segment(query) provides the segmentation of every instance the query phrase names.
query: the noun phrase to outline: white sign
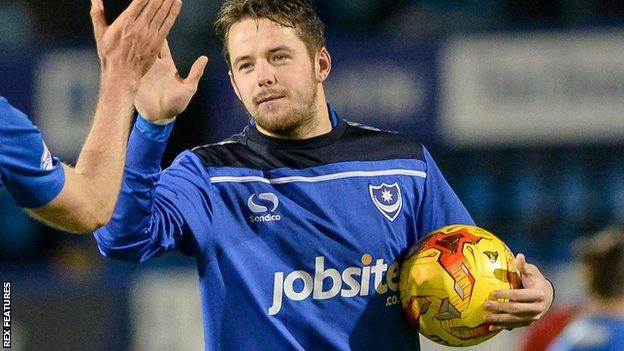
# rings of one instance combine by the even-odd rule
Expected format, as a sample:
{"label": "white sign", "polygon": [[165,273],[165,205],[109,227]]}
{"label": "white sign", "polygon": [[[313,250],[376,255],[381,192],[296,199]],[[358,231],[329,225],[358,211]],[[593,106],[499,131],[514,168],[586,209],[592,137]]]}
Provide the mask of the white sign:
{"label": "white sign", "polygon": [[624,31],[596,32],[545,33],[496,35],[456,38],[450,41],[441,57],[441,132],[449,143],[463,145],[488,145],[551,144],[601,142],[624,140],[624,43]]}

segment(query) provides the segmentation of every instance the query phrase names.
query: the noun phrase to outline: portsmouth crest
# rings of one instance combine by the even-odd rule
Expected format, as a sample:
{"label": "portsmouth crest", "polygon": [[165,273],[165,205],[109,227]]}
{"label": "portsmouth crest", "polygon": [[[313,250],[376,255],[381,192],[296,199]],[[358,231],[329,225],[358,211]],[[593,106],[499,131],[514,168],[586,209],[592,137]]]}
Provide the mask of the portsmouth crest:
{"label": "portsmouth crest", "polygon": [[402,208],[402,199],[399,185],[396,183],[389,185],[383,183],[378,186],[369,185],[370,197],[377,208],[386,218],[392,222],[397,218]]}

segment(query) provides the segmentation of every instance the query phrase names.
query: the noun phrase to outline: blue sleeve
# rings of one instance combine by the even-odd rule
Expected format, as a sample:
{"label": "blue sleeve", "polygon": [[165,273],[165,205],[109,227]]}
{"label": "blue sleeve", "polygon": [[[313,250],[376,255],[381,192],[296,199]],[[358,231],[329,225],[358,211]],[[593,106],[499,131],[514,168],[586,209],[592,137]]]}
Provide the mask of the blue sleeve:
{"label": "blue sleeve", "polygon": [[200,246],[188,232],[188,220],[203,219],[207,227],[210,217],[209,201],[206,195],[207,186],[205,172],[198,157],[191,152],[184,152],[174,161],[171,167],[161,172],[160,164],[165,147],[170,127],[147,124],[139,119],[132,131],[128,145],[128,150],[121,191],[110,223],[94,233],[100,252],[105,256],[129,261],[140,262],[172,250],[179,250],[189,256]]}
{"label": "blue sleeve", "polygon": [[424,235],[432,231],[451,224],[461,224],[474,225],[474,221],[464,206],[448,184],[428,151],[423,146],[423,151],[427,168],[427,173],[421,207],[421,209],[418,219],[418,232]]}
{"label": "blue sleeve", "polygon": [[52,156],[44,142],[41,132],[30,121],[27,116],[9,104],[7,100],[0,97],[0,186],[5,186],[12,195],[17,205],[26,208],[36,208],[47,204],[57,196],[63,188],[65,180],[64,170],[60,161]]}

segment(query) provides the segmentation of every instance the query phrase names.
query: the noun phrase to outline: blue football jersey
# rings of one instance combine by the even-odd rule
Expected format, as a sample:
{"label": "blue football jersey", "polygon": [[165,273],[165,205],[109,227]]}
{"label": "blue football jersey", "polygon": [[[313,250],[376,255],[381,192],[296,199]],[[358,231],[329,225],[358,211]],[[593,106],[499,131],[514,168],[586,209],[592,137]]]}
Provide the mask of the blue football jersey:
{"label": "blue football jersey", "polygon": [[557,339],[553,341],[548,350],[551,351],[620,351],[624,349],[624,345],[622,339],[624,335],[624,316],[585,316],[573,321],[568,325]]}
{"label": "blue football jersey", "polygon": [[0,188],[6,187],[13,197],[16,203],[21,207],[34,208],[42,206],[48,203],[58,195],[64,186],[64,173],[61,162],[52,156],[44,142],[40,131],[30,121],[25,114],[15,108],[4,98],[0,96]]}
{"label": "blue football jersey", "polygon": [[474,224],[469,214],[450,188],[426,149],[420,144],[394,133],[386,132],[336,119],[336,124],[330,133],[309,140],[285,141],[265,136],[252,126],[225,141],[182,153],[169,168],[161,173],[159,165],[165,143],[151,139],[135,128],[131,134],[122,190],[112,221],[94,234],[100,250],[105,256],[140,262],[172,250],[178,250],[194,258],[197,264],[203,316],[206,350],[419,350],[418,334],[403,315],[398,290],[400,261],[414,243],[430,231],[449,224]]}

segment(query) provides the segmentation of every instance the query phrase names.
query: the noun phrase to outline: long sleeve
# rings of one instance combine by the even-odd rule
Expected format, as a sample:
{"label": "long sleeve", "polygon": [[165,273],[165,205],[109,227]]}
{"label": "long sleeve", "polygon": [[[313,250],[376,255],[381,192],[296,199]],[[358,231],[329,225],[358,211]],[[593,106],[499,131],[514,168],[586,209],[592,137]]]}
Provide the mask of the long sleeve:
{"label": "long sleeve", "polygon": [[427,175],[420,213],[418,219],[418,228],[420,233],[426,234],[441,227],[453,224],[461,224],[474,225],[474,221],[464,206],[444,178],[429,152],[423,146],[423,151],[427,168]]}
{"label": "long sleeve", "polygon": [[169,168],[161,172],[160,164],[169,132],[163,132],[164,136],[157,136],[140,129],[140,121],[134,127],[129,140],[126,164],[119,198],[112,218],[109,224],[94,233],[100,252],[105,256],[131,261],[140,262],[172,250],[179,250],[188,255],[201,248],[188,229],[188,220],[203,220],[209,226],[211,209],[206,192],[205,171],[196,156],[191,152],[183,152]]}

